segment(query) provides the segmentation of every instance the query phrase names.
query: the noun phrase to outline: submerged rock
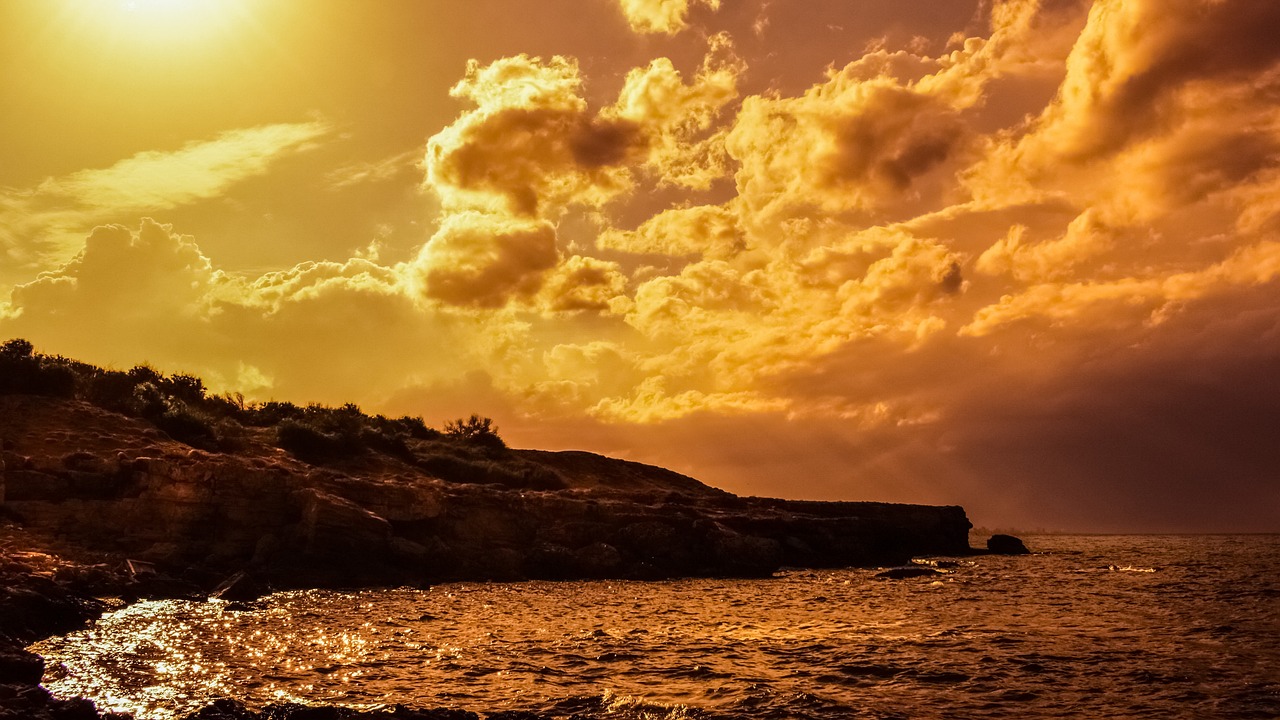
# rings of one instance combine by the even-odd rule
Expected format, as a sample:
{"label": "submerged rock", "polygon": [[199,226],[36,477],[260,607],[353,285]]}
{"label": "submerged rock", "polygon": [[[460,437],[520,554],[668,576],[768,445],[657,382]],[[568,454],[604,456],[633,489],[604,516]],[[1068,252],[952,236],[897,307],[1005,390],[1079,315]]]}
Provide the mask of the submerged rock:
{"label": "submerged rock", "polygon": [[1022,540],[1014,536],[1003,534],[997,534],[991,536],[987,541],[987,547],[988,551],[994,554],[1009,555],[1017,555],[1030,554],[1029,549],[1025,545]]}

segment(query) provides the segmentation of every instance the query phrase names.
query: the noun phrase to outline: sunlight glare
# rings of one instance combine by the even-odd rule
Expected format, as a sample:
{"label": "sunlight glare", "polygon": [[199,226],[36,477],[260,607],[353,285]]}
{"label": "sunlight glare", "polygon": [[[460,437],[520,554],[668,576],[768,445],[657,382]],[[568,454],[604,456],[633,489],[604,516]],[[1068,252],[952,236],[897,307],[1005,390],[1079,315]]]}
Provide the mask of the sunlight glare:
{"label": "sunlight glare", "polygon": [[229,29],[241,19],[245,10],[241,0],[118,0],[102,8],[98,21],[120,32],[141,35],[155,41],[165,40],[187,42],[202,41]]}

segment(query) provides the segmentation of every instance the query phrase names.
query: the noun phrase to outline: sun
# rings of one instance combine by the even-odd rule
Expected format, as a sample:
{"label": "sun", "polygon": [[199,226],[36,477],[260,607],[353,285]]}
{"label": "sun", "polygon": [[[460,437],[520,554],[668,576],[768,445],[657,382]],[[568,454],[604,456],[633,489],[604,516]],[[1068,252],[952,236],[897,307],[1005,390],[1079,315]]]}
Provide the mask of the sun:
{"label": "sun", "polygon": [[243,0],[114,0],[109,6],[102,7],[101,21],[121,32],[152,36],[153,40],[162,40],[189,42],[220,34],[235,25],[243,18],[246,8]]}

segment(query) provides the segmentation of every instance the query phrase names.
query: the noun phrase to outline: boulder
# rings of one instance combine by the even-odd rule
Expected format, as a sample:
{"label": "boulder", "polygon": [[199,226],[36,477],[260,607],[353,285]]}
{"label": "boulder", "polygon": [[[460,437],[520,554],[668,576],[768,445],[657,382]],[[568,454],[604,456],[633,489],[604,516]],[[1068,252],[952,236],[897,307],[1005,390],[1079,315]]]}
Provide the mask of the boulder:
{"label": "boulder", "polygon": [[216,588],[210,593],[210,597],[232,602],[244,603],[253,601],[258,599],[269,591],[266,587],[249,573],[240,571],[227,578]]}
{"label": "boulder", "polygon": [[393,530],[387,520],[347,500],[313,488],[302,489],[298,494],[302,509],[302,518],[300,529],[305,552],[312,555],[363,556],[371,553],[380,557],[386,553]]}
{"label": "boulder", "polygon": [[389,542],[389,548],[394,561],[415,570],[420,570],[428,561],[430,557],[430,550],[422,544],[400,537],[392,537]]}
{"label": "boulder", "polygon": [[1003,534],[994,534],[987,541],[987,550],[993,554],[1008,555],[1019,555],[1030,554],[1030,552],[1021,539],[1014,536]]}
{"label": "boulder", "polygon": [[623,563],[622,554],[613,546],[603,542],[598,542],[580,548],[574,551],[574,558],[580,572],[587,577],[608,577],[618,574]]}
{"label": "boulder", "polygon": [[7,685],[36,685],[41,681],[44,670],[44,659],[40,656],[26,651],[16,643],[0,642],[0,684]]}

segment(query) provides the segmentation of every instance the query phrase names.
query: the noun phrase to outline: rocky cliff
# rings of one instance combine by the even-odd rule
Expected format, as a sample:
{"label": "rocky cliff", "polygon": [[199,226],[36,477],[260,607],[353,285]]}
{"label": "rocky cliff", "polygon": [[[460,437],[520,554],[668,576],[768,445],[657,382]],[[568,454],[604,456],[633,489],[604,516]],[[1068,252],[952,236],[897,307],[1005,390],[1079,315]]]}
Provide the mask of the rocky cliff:
{"label": "rocky cliff", "polygon": [[[737,497],[664,469],[578,452],[557,453],[489,448],[463,462],[441,450],[439,441],[417,441],[397,457],[371,455],[313,466],[270,444],[246,438],[236,452],[208,452],[174,441],[148,422],[119,415],[80,401],[20,395],[0,396],[0,498],[3,512],[30,532],[141,561],[206,585],[240,569],[272,586],[357,585],[487,579],[765,575],[782,566],[891,565],[920,554],[967,553],[968,520],[961,508],[863,503],[820,503]],[[510,477],[529,477],[528,487],[511,486]]]}

